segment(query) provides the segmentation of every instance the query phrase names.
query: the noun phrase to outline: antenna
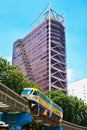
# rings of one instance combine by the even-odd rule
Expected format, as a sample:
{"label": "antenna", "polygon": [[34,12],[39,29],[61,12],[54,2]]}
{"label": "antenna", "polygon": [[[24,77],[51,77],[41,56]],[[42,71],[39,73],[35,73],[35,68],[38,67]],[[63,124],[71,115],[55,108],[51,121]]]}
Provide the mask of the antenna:
{"label": "antenna", "polygon": [[31,26],[35,27],[34,26],[34,25],[38,20],[41,16],[43,16],[44,13],[49,5],[49,2],[46,7],[44,9],[38,16],[32,23]]}
{"label": "antenna", "polygon": [[50,2],[49,0],[48,7],[48,16],[50,20],[51,11],[50,13],[50,9],[51,10],[50,6]]}
{"label": "antenna", "polygon": [[50,0],[49,0],[48,4],[48,8],[50,8],[51,7]]}

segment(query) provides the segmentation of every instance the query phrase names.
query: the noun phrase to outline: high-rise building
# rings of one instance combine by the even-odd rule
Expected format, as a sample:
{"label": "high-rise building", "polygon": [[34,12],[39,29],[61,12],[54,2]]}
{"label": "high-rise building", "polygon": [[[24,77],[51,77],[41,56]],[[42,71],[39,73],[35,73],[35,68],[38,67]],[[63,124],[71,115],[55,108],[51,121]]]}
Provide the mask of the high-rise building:
{"label": "high-rise building", "polygon": [[15,64],[19,65],[26,78],[29,80],[33,80],[38,84],[36,85],[40,86],[43,91],[54,89],[60,89],[66,91],[67,80],[66,79],[66,52],[65,37],[65,33],[64,20],[63,16],[62,16],[58,14],[53,10],[49,8],[45,13],[42,13],[44,17],[43,21],[36,26],[29,34],[22,39],[18,39],[18,40],[14,42],[13,49],[13,64]]}

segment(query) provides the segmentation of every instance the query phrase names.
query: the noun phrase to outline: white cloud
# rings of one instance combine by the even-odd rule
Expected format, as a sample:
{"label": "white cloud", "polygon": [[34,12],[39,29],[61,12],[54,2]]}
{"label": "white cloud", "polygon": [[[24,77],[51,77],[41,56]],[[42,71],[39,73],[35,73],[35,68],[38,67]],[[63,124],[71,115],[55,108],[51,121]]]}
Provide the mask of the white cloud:
{"label": "white cloud", "polygon": [[4,58],[8,60],[6,61],[9,61],[12,65],[12,55],[9,56]]}

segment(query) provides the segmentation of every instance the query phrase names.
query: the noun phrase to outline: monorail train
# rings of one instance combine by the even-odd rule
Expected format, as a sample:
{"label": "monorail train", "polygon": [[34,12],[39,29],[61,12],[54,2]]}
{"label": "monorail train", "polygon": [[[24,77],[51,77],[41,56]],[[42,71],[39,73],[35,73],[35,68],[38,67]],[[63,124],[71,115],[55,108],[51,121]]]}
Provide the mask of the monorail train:
{"label": "monorail train", "polygon": [[42,92],[35,88],[24,88],[22,92],[21,91],[21,95],[24,99],[25,98],[30,102],[33,104],[35,104],[37,107],[39,103],[39,108],[40,112],[43,111],[43,115],[48,116],[49,116],[55,119],[59,122],[62,122],[63,115],[63,111],[61,107],[60,107],[56,104],[52,102],[49,98],[45,96]]}

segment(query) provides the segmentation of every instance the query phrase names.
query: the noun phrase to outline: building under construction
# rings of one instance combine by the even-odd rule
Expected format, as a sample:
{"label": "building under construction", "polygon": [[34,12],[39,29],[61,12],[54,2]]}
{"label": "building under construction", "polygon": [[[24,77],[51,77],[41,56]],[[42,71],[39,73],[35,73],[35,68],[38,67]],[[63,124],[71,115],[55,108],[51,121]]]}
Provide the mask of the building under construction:
{"label": "building under construction", "polygon": [[65,35],[65,31],[64,20],[63,16],[60,15],[50,8],[47,9],[49,10],[42,12],[42,14],[33,22],[32,27],[37,20],[38,22],[39,17],[43,16],[43,18],[41,22],[27,35],[22,39],[19,39],[14,42],[13,49],[13,64],[18,64],[21,69],[23,73],[28,80],[32,80],[35,81],[38,86],[44,91],[54,89],[60,89],[66,91],[66,86],[67,82],[66,77],[66,54]]}

